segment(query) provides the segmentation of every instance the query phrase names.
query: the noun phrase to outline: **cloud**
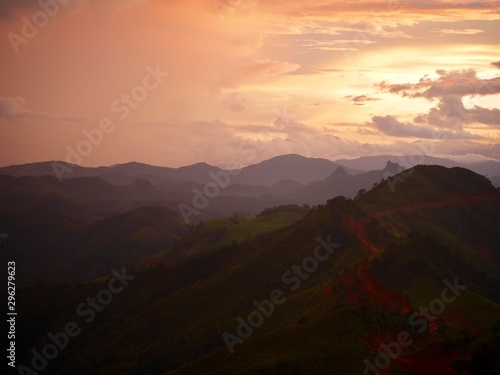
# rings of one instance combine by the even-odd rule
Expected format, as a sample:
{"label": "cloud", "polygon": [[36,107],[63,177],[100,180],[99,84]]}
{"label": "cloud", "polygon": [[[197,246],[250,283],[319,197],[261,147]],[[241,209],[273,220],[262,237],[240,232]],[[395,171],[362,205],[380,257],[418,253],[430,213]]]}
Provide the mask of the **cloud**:
{"label": "cloud", "polygon": [[410,137],[414,138],[437,139],[482,139],[482,137],[471,134],[462,130],[455,131],[441,130],[435,129],[425,126],[409,124],[410,123],[402,123],[392,116],[387,116],[383,117],[379,116],[374,116],[372,119],[373,124],[378,130],[387,135],[397,137]]}
{"label": "cloud", "polygon": [[478,29],[439,29],[431,31],[432,33],[436,33],[442,36],[451,35],[475,35],[480,34],[485,32],[484,30]]}
{"label": "cloud", "polygon": [[490,125],[500,125],[500,110],[496,108],[490,109],[484,108],[476,106],[472,109],[467,110],[467,115],[471,122],[475,122]]}
{"label": "cloud", "polygon": [[260,34],[256,36],[247,37],[240,39],[233,42],[231,48],[239,52],[240,56],[251,56],[257,51],[264,46],[263,38]]}
{"label": "cloud", "polygon": [[360,14],[373,17],[374,14],[381,13],[386,13],[396,16],[402,12],[406,14],[427,16],[429,15],[445,17],[450,16],[469,18],[475,16],[482,15],[484,16],[489,15],[493,18],[499,5],[499,1],[485,0],[481,1],[473,0],[445,1],[426,1],[418,0],[394,1],[388,2],[384,0],[354,0],[341,2],[336,0],[316,1],[308,1],[292,2],[288,0],[274,1],[270,2],[266,2],[264,6],[270,11],[294,17],[310,18],[311,17],[326,17],[332,14],[347,13],[351,15],[356,15]]}
{"label": "cloud", "polygon": [[103,9],[113,12],[121,11],[136,5],[145,4],[149,3],[151,1],[149,0],[95,0],[79,0],[93,3],[89,4],[93,9],[100,7]]}
{"label": "cloud", "polygon": [[462,129],[465,124],[479,123],[489,125],[500,125],[500,110],[495,108],[491,109],[475,106],[470,109],[465,108],[460,97],[448,96],[441,99],[437,107],[431,109],[427,115],[420,115],[415,118],[415,122],[420,123],[428,122],[428,124],[446,128]]}
{"label": "cloud", "polygon": [[382,100],[379,98],[371,97],[367,95],[362,95],[356,96],[348,95],[350,96],[346,96],[345,98],[351,101],[356,105],[364,105],[364,103],[369,101],[373,101]]}
{"label": "cloud", "polygon": [[485,79],[479,78],[476,71],[472,69],[451,71],[437,70],[438,78],[432,79],[427,76],[422,77],[417,83],[389,84],[383,82],[377,85],[383,91],[411,98],[424,98],[430,100],[438,99],[439,101],[436,107],[430,109],[428,114],[420,114],[413,120],[418,124],[427,124],[444,128],[451,128],[458,131],[463,130],[464,124],[479,123],[489,125],[500,125],[500,110],[496,108],[491,109],[475,106],[469,109],[465,108],[463,101],[463,96],[488,96],[500,93],[500,77]]}
{"label": "cloud", "polygon": [[80,122],[92,119],[88,116],[83,116],[65,115],[51,114],[44,112],[31,110],[25,107],[26,102],[23,98],[19,97],[14,98],[10,97],[0,97],[0,120],[13,121],[36,120],[46,120],[56,122],[61,121]]}
{"label": "cloud", "polygon": [[467,112],[463,104],[461,97],[457,96],[444,96],[440,101],[437,107],[431,109],[427,115],[420,115],[415,118],[415,122],[420,123],[427,123],[438,127],[449,128],[462,129],[464,124],[469,122]]}
{"label": "cloud", "polygon": [[417,83],[393,84],[389,84],[385,82],[381,82],[378,86],[382,91],[398,94],[404,97],[416,98],[421,97],[428,99],[438,98],[449,95],[459,96],[474,95],[486,96],[500,93],[500,77],[488,79],[482,79],[477,76],[477,72],[473,69],[457,70],[452,71],[438,70],[437,73],[440,76],[436,79],[431,79],[426,76],[422,77]]}
{"label": "cloud", "polygon": [[300,67],[300,65],[292,63],[275,61],[267,58],[265,59],[257,59],[250,62],[240,64],[231,72],[222,78],[219,85],[219,88],[231,88],[238,87],[243,84],[266,80],[268,80],[281,75],[297,71]]}
{"label": "cloud", "polygon": [[222,98],[222,104],[224,107],[236,112],[242,112],[245,108],[246,99],[242,97],[239,93],[235,92],[234,93],[230,93],[226,95]]}
{"label": "cloud", "polygon": [[[311,157],[323,157],[330,158],[340,155],[345,155],[355,150],[363,150],[363,145],[355,141],[349,141],[296,121],[283,114],[276,114],[271,116],[267,125],[249,124],[244,125],[227,123],[219,120],[213,121],[202,121],[177,124],[171,123],[154,125],[155,136],[148,135],[144,130],[138,135],[131,129],[126,129],[116,136],[120,137],[125,136],[130,132],[130,138],[134,137],[134,142],[140,142],[144,139],[148,139],[148,150],[151,160],[167,160],[172,159],[182,160],[184,165],[202,161],[215,165],[224,166],[230,161],[235,161],[239,164],[246,165],[259,162],[275,156],[293,153]],[[151,125],[140,124],[141,128],[151,129]],[[145,158],[133,155],[134,159],[149,160]]]}
{"label": "cloud", "polygon": [[491,67],[492,66],[500,69],[500,61],[495,62],[491,63]]}
{"label": "cloud", "polygon": [[415,118],[415,122],[420,123],[426,122],[429,124],[445,128],[462,129],[464,124],[479,123],[489,125],[500,125],[500,110],[495,108],[491,109],[475,106],[470,109],[465,108],[460,97],[452,96],[444,96],[440,101],[437,107],[430,109],[428,115],[420,115]]}

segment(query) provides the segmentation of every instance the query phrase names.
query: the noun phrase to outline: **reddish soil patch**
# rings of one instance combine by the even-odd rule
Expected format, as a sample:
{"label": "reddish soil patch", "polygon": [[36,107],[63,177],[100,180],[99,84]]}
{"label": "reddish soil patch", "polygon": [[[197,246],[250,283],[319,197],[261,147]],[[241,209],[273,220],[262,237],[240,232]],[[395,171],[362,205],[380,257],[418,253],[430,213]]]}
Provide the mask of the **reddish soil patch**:
{"label": "reddish soil patch", "polygon": [[[388,289],[367,271],[368,257],[365,263],[340,279],[322,291],[321,296],[325,297],[330,295],[334,292],[342,292],[347,293],[347,301],[355,302],[366,297],[374,306],[381,307],[399,308],[402,315],[412,310],[410,303],[399,294]],[[458,359],[463,359],[459,352],[445,353],[443,343],[432,343],[431,338],[414,340],[411,348],[422,348],[411,354],[403,354],[396,358],[388,368],[379,374],[386,374],[392,369],[398,367],[404,371],[427,375],[437,374],[464,375],[452,369],[452,363]],[[492,194],[476,196],[465,196],[451,193],[448,200],[433,202],[417,202],[401,208],[380,211],[360,220],[354,220],[345,214],[344,219],[351,233],[356,235],[367,252],[368,256],[375,254],[380,250],[377,246],[366,238],[366,226],[373,218],[380,219],[396,213],[409,213],[428,208],[434,208],[458,205],[467,202],[473,202],[477,204],[484,204],[484,201],[500,199],[500,194]],[[381,331],[376,333],[370,333],[366,339],[372,351],[382,353],[382,343],[388,344],[397,341],[398,332]],[[452,311],[445,312],[444,317],[456,325],[468,328],[472,332],[478,332],[464,311]],[[475,243],[475,248],[490,259],[492,259],[492,250],[487,246]],[[438,329],[438,322],[429,322],[430,334],[435,333]]]}
{"label": "reddish soil patch", "polygon": [[347,292],[347,300],[350,302],[356,302],[363,298],[367,298],[373,305],[380,308],[385,307],[394,309],[398,307],[403,314],[411,310],[411,304],[399,294],[388,289],[375,278],[367,269],[367,265],[362,265],[343,277],[333,284],[325,289],[320,295],[324,297],[330,295],[334,292],[341,291]]}

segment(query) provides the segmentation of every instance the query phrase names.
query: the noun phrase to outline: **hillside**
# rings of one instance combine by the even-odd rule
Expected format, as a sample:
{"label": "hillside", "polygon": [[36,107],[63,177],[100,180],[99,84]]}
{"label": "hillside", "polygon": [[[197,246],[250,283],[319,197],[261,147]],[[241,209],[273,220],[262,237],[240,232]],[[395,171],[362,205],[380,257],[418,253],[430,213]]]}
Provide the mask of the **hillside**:
{"label": "hillside", "polygon": [[71,217],[52,210],[40,208],[20,213],[4,214],[0,215],[0,226],[4,232],[9,234],[8,245],[0,255],[0,259],[6,262],[10,259],[16,259],[16,265],[24,271],[18,275],[17,285],[22,286],[42,282],[85,282],[108,274],[112,268],[126,265],[130,266],[147,256],[160,251],[188,233],[189,229],[176,212],[164,207],[143,207],[109,217],[89,224],[78,219],[78,215]]}
{"label": "hillside", "polygon": [[[25,342],[20,353],[21,362],[29,363],[31,348],[43,348],[47,332],[60,329],[69,320],[79,320],[83,332],[50,366],[50,374],[94,373],[177,374],[272,374],[364,373],[367,363],[376,363],[384,345],[398,340],[404,330],[411,340],[380,374],[494,373],[499,360],[480,361],[481,357],[498,349],[498,327],[500,323],[500,258],[499,253],[500,193],[487,179],[466,169],[418,166],[381,183],[353,200],[338,197],[314,209],[298,222],[243,240],[231,228],[222,234],[212,249],[176,263],[128,270],[136,278],[88,325],[75,315],[75,306],[107,285],[105,280],[81,287],[37,286],[22,291],[19,303],[23,310],[20,325]],[[188,252],[208,246],[206,237],[195,232],[177,244],[179,251]],[[456,299],[441,291],[450,283],[464,287],[454,287]],[[423,318],[421,308],[431,306],[436,318]],[[254,327],[238,328],[241,322],[253,320]],[[447,297],[442,310],[431,303]],[[265,300],[275,301],[271,308]]]}
{"label": "hillside", "polygon": [[250,217],[234,215],[228,218],[222,218],[210,220],[206,222],[201,222],[192,229],[188,236],[181,239],[164,251],[149,258],[144,260],[144,264],[156,264],[160,262],[164,264],[173,264],[189,258],[216,251],[223,247],[234,246],[247,242],[258,236],[277,231],[277,230],[290,225],[302,219],[309,211],[309,207],[301,207],[293,205],[289,205],[266,209],[254,218]]}

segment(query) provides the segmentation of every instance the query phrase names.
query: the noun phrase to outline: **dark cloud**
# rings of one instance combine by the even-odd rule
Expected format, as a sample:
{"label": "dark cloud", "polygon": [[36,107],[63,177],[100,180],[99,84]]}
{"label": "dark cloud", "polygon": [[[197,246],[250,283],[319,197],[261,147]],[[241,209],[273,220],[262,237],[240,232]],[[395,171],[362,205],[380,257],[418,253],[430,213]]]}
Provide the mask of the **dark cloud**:
{"label": "dark cloud", "polygon": [[491,65],[495,67],[500,69],[500,61],[495,62],[491,63]]}

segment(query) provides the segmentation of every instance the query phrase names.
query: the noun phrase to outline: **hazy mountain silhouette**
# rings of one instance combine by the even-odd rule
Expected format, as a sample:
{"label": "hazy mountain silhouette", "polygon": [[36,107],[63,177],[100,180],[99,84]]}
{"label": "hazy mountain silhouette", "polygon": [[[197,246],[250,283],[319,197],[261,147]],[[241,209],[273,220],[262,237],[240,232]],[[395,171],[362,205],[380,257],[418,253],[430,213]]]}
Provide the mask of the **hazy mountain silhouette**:
{"label": "hazy mountain silhouette", "polygon": [[[462,166],[484,175],[497,176],[500,171],[500,162],[490,161],[469,164],[459,163],[446,159],[424,156],[395,156],[387,155],[363,157],[352,160],[341,159],[334,162],[319,158],[309,158],[293,154],[280,156],[236,170],[230,181],[231,184],[242,184],[272,186],[283,180],[293,181],[304,185],[325,179],[341,166],[351,175],[374,170],[384,170],[388,161],[396,163],[408,169],[417,164],[438,165],[449,167]],[[212,181],[210,174],[220,172],[221,168],[202,163],[178,168],[160,167],[141,163],[133,162],[106,167],[83,167],[62,162],[42,162],[21,165],[17,165],[0,168],[0,175],[23,176],[55,176],[53,163],[70,168],[71,172],[63,173],[62,178],[69,179],[80,177],[99,177],[114,184],[123,185],[130,184],[139,179],[149,180],[155,187],[164,184],[193,182],[199,184],[204,184]]]}
{"label": "hazy mountain silhouette", "polygon": [[343,166],[353,168],[364,171],[379,170],[383,169],[388,161],[398,164],[406,168],[410,168],[418,164],[433,165],[438,165],[450,168],[459,166],[459,164],[453,161],[446,159],[433,157],[425,155],[406,155],[401,156],[387,155],[380,155],[376,156],[366,156],[355,159],[339,159],[334,162]]}
{"label": "hazy mountain silhouette", "polygon": [[240,173],[231,180],[235,183],[271,186],[276,184],[283,180],[293,181],[302,184],[306,184],[323,179],[330,175],[339,165],[325,159],[313,158],[308,158],[298,155],[293,154],[289,155],[278,156],[260,163],[243,168]]}
{"label": "hazy mountain silhouette", "polygon": [[[203,163],[198,163],[193,165],[177,168],[160,167],[134,162],[106,167],[98,167],[94,168],[77,166],[61,162],[56,162],[73,170],[63,175],[64,178],[88,177],[100,177],[107,181],[117,184],[128,184],[139,178],[149,180],[154,184],[169,182],[183,182],[206,183],[211,181],[210,172],[217,173],[222,169]],[[327,177],[338,165],[326,159],[314,159],[296,155],[283,155],[238,170],[238,174],[231,179],[231,183],[239,183],[261,185],[272,185],[284,180],[290,180],[305,184]],[[0,173],[15,176],[35,176],[54,175],[53,162],[41,162],[0,168]]]}
{"label": "hazy mountain silhouette", "polygon": [[500,172],[500,162],[496,161],[486,161],[465,163],[461,162],[461,163],[442,158],[433,157],[426,155],[407,155],[401,156],[382,155],[378,156],[367,156],[351,160],[339,159],[334,162],[343,166],[360,170],[366,171],[382,169],[387,161],[399,164],[407,169],[419,164],[428,165],[436,165],[443,166],[448,168],[461,166],[482,175],[495,176]]}
{"label": "hazy mountain silhouette", "polygon": [[383,170],[377,171],[371,171],[354,175],[350,175],[344,168],[340,167],[326,179],[316,182],[310,184],[297,192],[294,196],[297,201],[315,205],[319,204],[323,204],[329,199],[336,196],[342,196],[353,199],[360,190],[365,190],[371,188],[374,184],[379,182],[383,179],[397,174],[403,170],[403,167],[389,161]]}

